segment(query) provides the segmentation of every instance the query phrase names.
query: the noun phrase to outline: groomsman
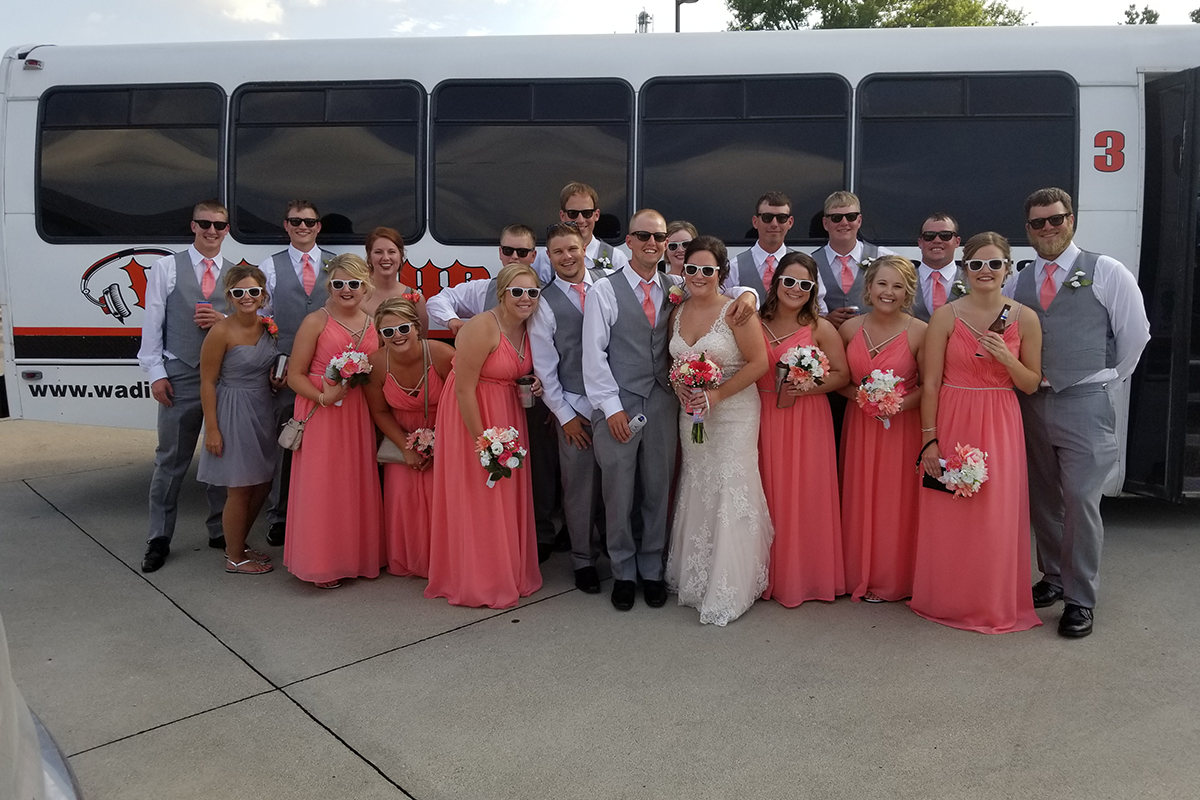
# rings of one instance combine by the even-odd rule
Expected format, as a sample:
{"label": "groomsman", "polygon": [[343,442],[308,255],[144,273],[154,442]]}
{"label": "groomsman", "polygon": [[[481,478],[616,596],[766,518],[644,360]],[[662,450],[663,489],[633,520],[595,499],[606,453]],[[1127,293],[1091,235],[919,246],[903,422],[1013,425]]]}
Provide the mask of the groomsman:
{"label": "groomsman", "polygon": [[[545,403],[539,398],[532,408],[526,410],[529,441],[531,479],[539,562],[545,562],[554,551],[557,532],[554,520],[560,511],[558,444],[550,423],[550,413]],[[446,328],[456,335],[467,319],[497,306],[496,278],[488,278],[469,281],[443,289],[427,300],[426,307],[431,323]],[[498,253],[502,267],[513,263],[532,264],[535,257],[535,236],[533,230],[526,225],[514,224],[502,229]],[[543,286],[547,282],[539,279]]]}
{"label": "groomsman", "polygon": [[759,198],[751,223],[758,236],[756,244],[736,257],[731,269],[731,281],[755,290],[761,304],[765,299],[778,263],[789,250],[784,244],[784,240],[794,223],[791,200],[783,192],[771,191]]}
{"label": "groomsman", "polygon": [[566,523],[570,536],[576,587],[590,595],[601,591],[596,565],[599,549],[594,530],[603,528],[603,503],[599,470],[591,435],[593,410],[586,396],[583,374],[583,325],[587,299],[595,280],[604,276],[605,270],[586,270],[583,240],[575,226],[560,222],[547,232],[546,251],[556,276],[544,289],[537,310],[529,324],[529,335],[535,372],[543,385],[542,399],[556,418],[556,430]]}
{"label": "groomsman", "polygon": [[[162,258],[151,267],[145,291],[145,307],[138,361],[150,380],[152,397],[158,402],[158,442],[149,494],[149,535],[141,568],[144,573],[158,570],[168,557],[178,512],[178,495],[193,457],[203,421],[200,393],[200,352],[207,330],[223,317],[213,305],[225,306],[220,276],[233,264],[221,256],[221,246],[228,232],[228,211],[218,200],[207,200],[195,205],[190,226],[195,240],[184,252]],[[221,518],[225,497],[225,488],[209,485],[206,489],[209,511],[206,522],[210,547],[221,549],[225,546]]]}
{"label": "groomsman", "polygon": [[[560,221],[575,225],[579,231],[584,245],[587,269],[618,269],[628,265],[629,261],[623,252],[593,236],[594,227],[601,214],[598,194],[594,188],[585,183],[573,182],[566,185],[560,192]],[[544,250],[538,254],[533,266],[543,286],[547,285],[554,279],[554,271]]]}
{"label": "groomsman", "polygon": [[1092,633],[1103,532],[1100,504],[1103,488],[1118,459],[1116,416],[1107,385],[1125,380],[1132,373],[1149,338],[1149,325],[1136,279],[1121,263],[1110,257],[1082,250],[1073,243],[1074,221],[1071,196],[1059,188],[1045,188],[1032,193],[1025,201],[1026,230],[1038,258],[1018,274],[1012,293],[1013,299],[1037,311],[1043,327],[1042,386],[1035,394],[1020,397],[1028,452],[1031,520],[1037,543],[1038,563],[1044,577],[1031,588],[1035,607],[1048,607],[1062,598],[1066,603],[1058,628],[1060,635],[1076,638]]}
{"label": "groomsman", "polygon": [[928,322],[932,313],[949,301],[961,296],[959,289],[962,284],[955,259],[957,250],[961,243],[957,222],[950,215],[939,212],[930,215],[922,224],[917,243],[923,257],[917,267],[919,285],[913,313],[919,319]]}
{"label": "groomsman", "polygon": [[810,253],[818,265],[819,279],[819,303],[827,319],[836,327],[862,311],[863,283],[862,276],[866,263],[892,251],[858,240],[858,234],[863,222],[859,198],[849,191],[836,191],[826,198],[823,208],[822,224],[829,236],[828,244]]}
{"label": "groomsman", "polygon": [[[316,238],[321,230],[320,215],[315,205],[308,200],[298,199],[290,202],[285,209],[284,224],[290,243],[286,249],[272,255],[259,265],[265,276],[271,313],[279,329],[277,346],[280,353],[289,355],[300,324],[308,314],[324,306],[328,298],[323,269],[334,254],[317,247]],[[273,546],[284,545],[292,451],[280,448],[269,500],[267,542]],[[296,394],[286,385],[275,394],[275,411],[279,430],[292,416]]]}

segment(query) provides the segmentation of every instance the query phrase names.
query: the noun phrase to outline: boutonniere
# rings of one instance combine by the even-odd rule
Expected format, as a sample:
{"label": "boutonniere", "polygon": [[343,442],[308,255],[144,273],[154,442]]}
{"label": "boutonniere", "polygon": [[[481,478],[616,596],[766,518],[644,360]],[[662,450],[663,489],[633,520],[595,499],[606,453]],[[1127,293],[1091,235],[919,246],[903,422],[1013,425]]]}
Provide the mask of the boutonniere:
{"label": "boutonniere", "polygon": [[422,295],[414,291],[415,292],[403,293],[400,296],[401,299],[409,300],[415,304],[422,298]]}
{"label": "boutonniere", "polygon": [[959,279],[953,282],[952,287],[952,291],[959,296],[964,296],[970,293],[970,288],[963,280]]}
{"label": "boutonniere", "polygon": [[668,299],[671,304],[678,305],[684,301],[685,297],[683,288],[679,285],[672,285],[668,291]]}
{"label": "boutonniere", "polygon": [[271,316],[262,316],[261,320],[272,339],[278,339],[279,330],[278,326]]}
{"label": "boutonniere", "polygon": [[860,270],[865,270],[873,263],[874,259],[868,257],[860,261],[857,265]]}
{"label": "boutonniere", "polygon": [[594,267],[602,269],[612,269],[612,260],[609,256],[603,255],[598,255],[593,261]]}
{"label": "boutonniere", "polygon": [[1086,278],[1085,272],[1081,270],[1077,270],[1066,280],[1066,284],[1073,289],[1077,289],[1086,286],[1092,285],[1092,281]]}

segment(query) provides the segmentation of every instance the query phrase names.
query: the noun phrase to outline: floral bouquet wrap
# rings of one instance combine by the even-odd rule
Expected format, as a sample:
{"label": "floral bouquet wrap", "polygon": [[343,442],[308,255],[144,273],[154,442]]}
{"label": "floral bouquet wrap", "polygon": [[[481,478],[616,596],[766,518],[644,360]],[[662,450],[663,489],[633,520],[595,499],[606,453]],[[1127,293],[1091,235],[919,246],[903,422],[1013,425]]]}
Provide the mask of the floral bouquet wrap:
{"label": "floral bouquet wrap", "polygon": [[[723,375],[720,365],[708,358],[704,352],[699,353],[687,351],[674,360],[669,375],[672,386],[690,389],[705,389],[714,388],[720,385]],[[692,442],[698,444],[706,442],[704,418],[707,407],[707,402],[705,408],[693,408],[689,406],[685,410],[691,415],[693,422],[691,437]]]}
{"label": "floral bouquet wrap", "polygon": [[434,448],[435,438],[434,430],[430,428],[421,427],[416,429],[409,433],[405,440],[408,447],[426,458],[432,457]]}
{"label": "floral bouquet wrap", "polygon": [[[348,348],[339,355],[330,360],[324,377],[334,383],[346,383],[348,387],[353,387],[367,384],[369,380],[369,374],[372,368],[366,354],[353,348]],[[343,401],[339,400],[333,405],[341,406]]]}
{"label": "floral bouquet wrap", "polygon": [[896,376],[892,369],[882,370],[876,369],[863,378],[856,391],[856,403],[859,408],[882,423],[885,429],[890,428],[890,418],[900,411],[903,397],[906,393],[902,379]]}
{"label": "floral bouquet wrap", "polygon": [[499,479],[511,477],[514,469],[521,467],[527,454],[526,449],[521,446],[519,440],[519,433],[515,427],[502,428],[494,427],[484,431],[477,440],[476,445],[481,464],[488,472],[487,487],[493,489]]}
{"label": "floral bouquet wrap", "polygon": [[809,391],[823,384],[831,369],[828,359],[822,350],[814,345],[792,347],[786,351],[776,366],[777,408],[791,407],[795,401],[795,396],[784,391],[784,384],[790,384],[804,391]]}
{"label": "floral bouquet wrap", "polygon": [[957,443],[953,454],[941,461],[944,473],[937,479],[958,497],[972,497],[988,478],[986,460],[988,454],[973,446]]}

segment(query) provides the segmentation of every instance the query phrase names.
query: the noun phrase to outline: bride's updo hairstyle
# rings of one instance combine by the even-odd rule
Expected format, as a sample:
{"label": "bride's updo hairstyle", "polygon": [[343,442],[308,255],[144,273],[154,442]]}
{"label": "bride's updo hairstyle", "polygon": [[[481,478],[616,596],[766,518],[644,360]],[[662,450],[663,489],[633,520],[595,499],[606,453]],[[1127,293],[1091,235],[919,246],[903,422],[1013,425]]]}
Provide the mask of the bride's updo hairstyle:
{"label": "bride's updo hairstyle", "polygon": [[[788,266],[797,265],[802,267],[814,284],[819,284],[818,269],[815,261],[807,253],[792,252],[787,254],[779,261],[766,297],[760,309],[760,317],[765,320],[774,319],[778,311],[778,295],[780,282]],[[801,324],[815,327],[819,314],[818,285],[814,285],[809,297],[797,314],[797,319]]]}
{"label": "bride's updo hairstyle", "polygon": [[718,238],[707,235],[700,235],[688,242],[685,251],[685,264],[690,263],[693,255],[698,252],[705,251],[711,253],[719,266],[718,275],[718,285],[723,286],[730,272],[727,250],[723,242]]}

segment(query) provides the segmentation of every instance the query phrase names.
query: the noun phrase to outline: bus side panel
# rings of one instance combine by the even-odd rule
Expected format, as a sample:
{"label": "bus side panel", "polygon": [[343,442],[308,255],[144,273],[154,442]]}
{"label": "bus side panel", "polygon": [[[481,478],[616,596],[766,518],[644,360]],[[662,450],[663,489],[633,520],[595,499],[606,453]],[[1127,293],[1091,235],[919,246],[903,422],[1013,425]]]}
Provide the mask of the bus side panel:
{"label": "bus side panel", "polygon": [[22,415],[26,419],[140,429],[154,429],[157,417],[157,404],[152,398],[147,377],[137,365],[73,365],[23,366],[19,372],[13,388],[20,399]]}
{"label": "bus side panel", "polygon": [[1076,200],[1077,242],[1086,249],[1106,254],[1119,260],[1137,275],[1142,184],[1139,178],[1143,168],[1142,132],[1137,76],[1130,76],[1134,84],[1127,86],[1080,87],[1080,145],[1079,188]]}

